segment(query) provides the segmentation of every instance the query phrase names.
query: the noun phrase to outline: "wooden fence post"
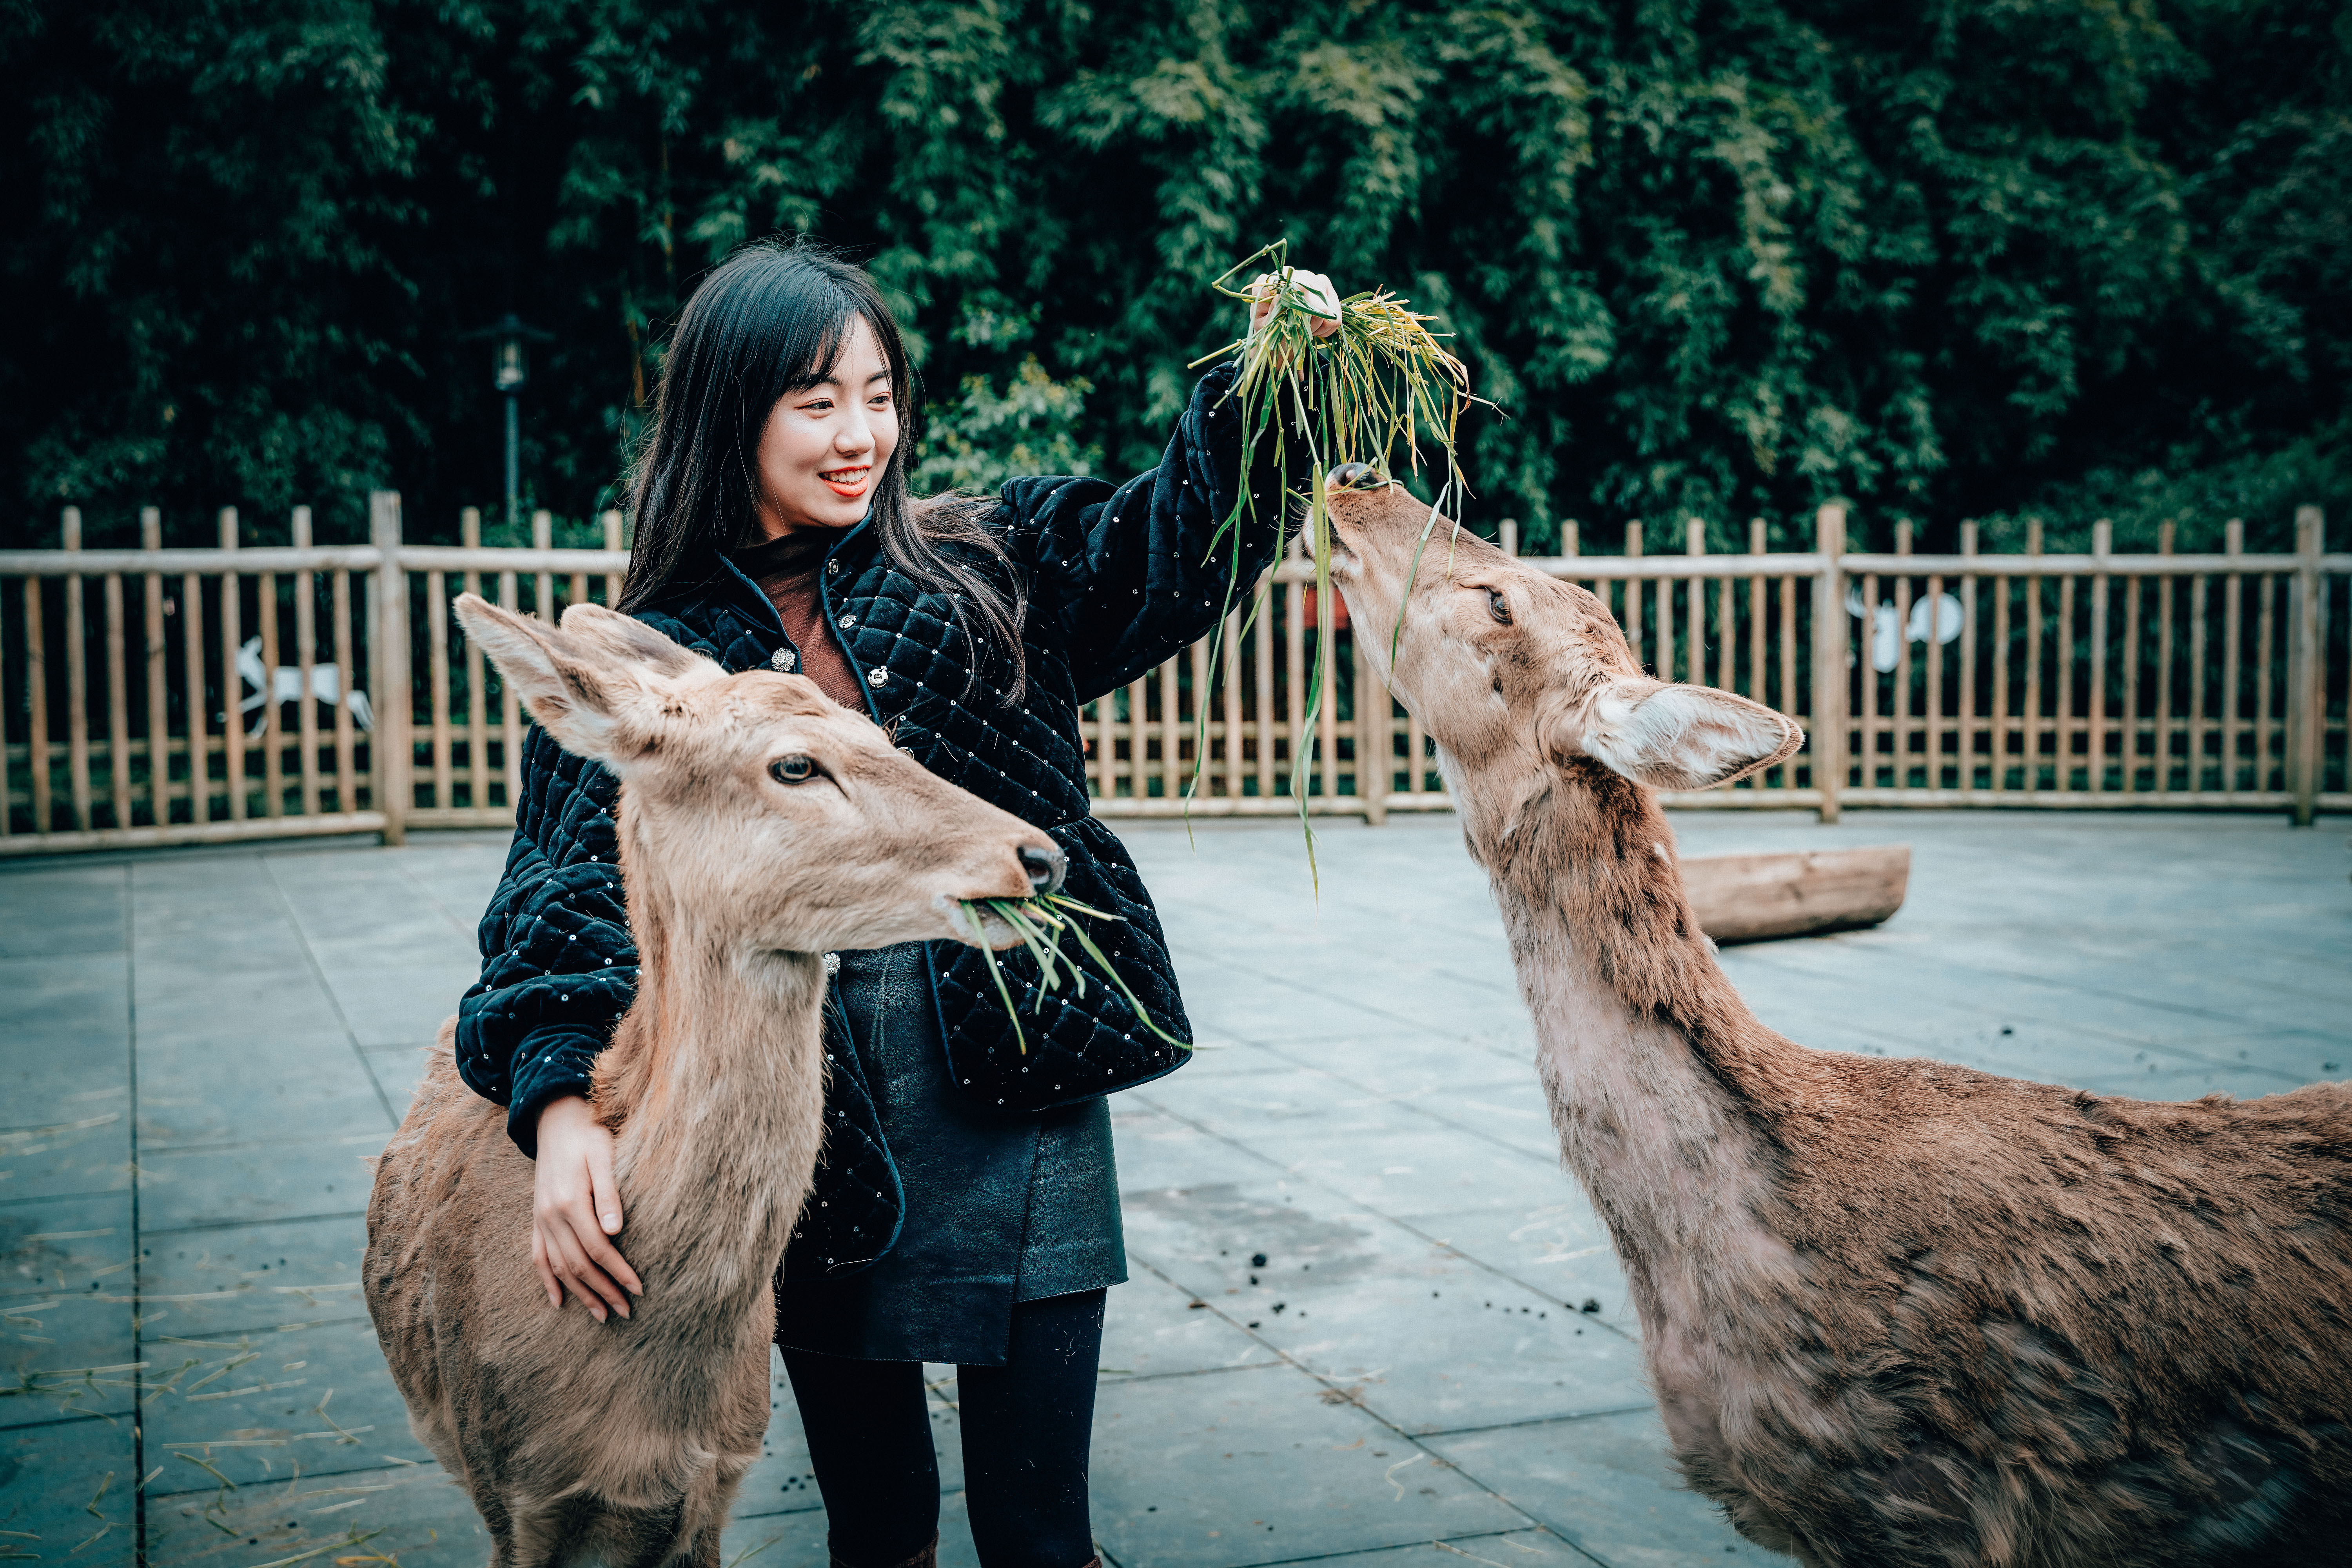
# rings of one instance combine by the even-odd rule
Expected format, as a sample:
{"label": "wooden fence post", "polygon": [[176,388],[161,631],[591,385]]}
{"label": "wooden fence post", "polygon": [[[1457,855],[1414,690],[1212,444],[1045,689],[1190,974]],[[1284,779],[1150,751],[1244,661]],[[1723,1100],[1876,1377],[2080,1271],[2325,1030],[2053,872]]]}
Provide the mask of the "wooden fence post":
{"label": "wooden fence post", "polygon": [[2319,572],[2324,515],[2317,506],[2302,506],[2296,511],[2296,565],[2292,593],[2288,658],[2288,685],[2285,783],[2292,796],[2292,823],[2297,826],[2313,826],[2319,784],[2324,722],[2319,615],[2323,581]]}
{"label": "wooden fence post", "polygon": [[1843,505],[1828,504],[1817,509],[1816,548],[1822,562],[1813,585],[1813,608],[1811,773],[1821,796],[1817,819],[1826,825],[1840,820],[1840,798],[1845,768],[1849,642],[1841,558],[1844,551],[1846,511]]}
{"label": "wooden fence post", "polygon": [[[69,797],[76,828],[86,833],[93,828],[88,723],[87,634],[83,577],[78,573],[66,578],[66,652],[68,677],[68,742]],[[68,552],[79,552],[82,547],[81,513],[76,506],[61,510],[61,547]]]}
{"label": "wooden fence post", "polygon": [[[163,580],[159,574],[150,573],[143,577],[143,616],[148,753],[150,768],[149,796],[153,826],[167,826],[171,820],[170,755],[168,713],[167,640],[165,637]],[[160,552],[162,542],[160,508],[145,507],[141,510],[141,549],[150,552]]]}
{"label": "wooden fence post", "polygon": [[[619,510],[607,510],[601,517],[604,538],[604,547],[606,551],[618,552],[624,548],[624,515]],[[606,606],[617,608],[623,595],[625,576],[622,574],[616,573],[605,575]]]}
{"label": "wooden fence post", "polygon": [[369,627],[371,681],[374,687],[375,731],[372,753],[375,804],[383,816],[383,840],[388,847],[404,844],[406,816],[413,803],[412,685],[407,582],[400,556],[402,521],[399,491],[377,490],[370,494],[371,539],[382,554],[373,580],[373,610]]}

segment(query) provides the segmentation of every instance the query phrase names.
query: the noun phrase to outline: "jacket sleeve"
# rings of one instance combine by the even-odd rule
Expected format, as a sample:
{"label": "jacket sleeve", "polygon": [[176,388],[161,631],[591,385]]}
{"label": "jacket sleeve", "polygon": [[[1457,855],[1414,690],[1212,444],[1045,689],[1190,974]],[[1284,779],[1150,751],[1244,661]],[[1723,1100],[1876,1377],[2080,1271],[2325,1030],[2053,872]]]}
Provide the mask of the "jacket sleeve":
{"label": "jacket sleeve", "polygon": [[[1268,423],[1250,447],[1239,402],[1231,395],[1236,369],[1228,362],[1201,378],[1159,465],[1120,485],[1092,478],[1029,478],[1003,486],[1008,541],[1031,569],[1032,622],[1048,626],[1061,640],[1082,703],[1131,680],[1211,630],[1228,605],[1228,584],[1237,582],[1234,604],[1275,557],[1286,505],[1276,458],[1283,433]],[[1289,439],[1289,479],[1294,488],[1312,482],[1303,442]],[[1238,531],[1239,571],[1235,572],[1235,534],[1218,535],[1229,518]],[[1243,475],[1244,448],[1251,450],[1250,472]]]}
{"label": "jacket sleeve", "polygon": [[564,752],[534,723],[525,737],[517,829],[502,879],[479,925],[482,975],[461,1001],[456,1050],[459,1073],[474,1090],[509,1108],[509,1133],[525,1154],[535,1158],[537,1115],[551,1100],[588,1091],[593,1063],[633,999],[638,963],[626,921],[613,815],[619,784],[603,766]]}

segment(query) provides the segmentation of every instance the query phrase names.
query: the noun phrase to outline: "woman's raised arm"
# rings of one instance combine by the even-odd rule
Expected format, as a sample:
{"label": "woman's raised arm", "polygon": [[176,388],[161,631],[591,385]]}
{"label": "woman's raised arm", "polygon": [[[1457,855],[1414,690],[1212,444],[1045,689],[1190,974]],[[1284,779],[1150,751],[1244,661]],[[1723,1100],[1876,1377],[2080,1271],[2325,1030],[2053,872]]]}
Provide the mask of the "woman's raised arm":
{"label": "woman's raised arm", "polygon": [[[1146,672],[1216,626],[1234,584],[1234,603],[1274,559],[1288,500],[1280,488],[1285,466],[1293,486],[1311,482],[1312,456],[1296,418],[1258,429],[1253,442],[1234,390],[1237,368],[1228,361],[1201,378],[1159,465],[1118,486],[1092,477],[1013,479],[1001,492],[1013,515],[1009,538],[1032,568],[1032,614],[1052,623],[1069,658],[1079,700],[1089,700]],[[1301,271],[1295,278],[1314,295],[1337,301],[1327,279]],[[1255,332],[1271,310],[1271,300],[1254,305],[1249,328]]]}

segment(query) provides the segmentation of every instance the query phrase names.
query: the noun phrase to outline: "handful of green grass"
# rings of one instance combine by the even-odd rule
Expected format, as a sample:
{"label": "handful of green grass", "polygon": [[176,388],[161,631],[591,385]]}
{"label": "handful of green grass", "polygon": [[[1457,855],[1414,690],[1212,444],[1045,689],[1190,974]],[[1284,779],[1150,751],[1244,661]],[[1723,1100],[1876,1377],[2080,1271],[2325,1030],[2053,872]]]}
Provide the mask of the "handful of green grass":
{"label": "handful of green grass", "polygon": [[[1024,900],[961,900],[961,904],[977,934],[991,916],[1013,930],[1038,964],[1044,991],[1056,991],[1066,979],[1077,997],[1086,994],[1087,973],[1061,947],[1065,938],[1071,940],[1120,994],[1146,1028],[1177,1048],[1189,1051],[1192,1047],[1168,1033],[1156,1023],[1082,924],[1080,917],[1118,921],[1123,919],[1056,892]],[[1023,1054],[1026,1052],[1025,1038],[1012,995],[994,950],[982,942],[982,950]]]}
{"label": "handful of green grass", "polygon": [[[1287,260],[1287,239],[1265,247],[1211,283],[1217,292],[1255,304],[1263,296],[1233,279],[1265,262],[1275,302],[1266,321],[1252,332],[1194,363],[1195,367],[1234,355],[1240,367],[1234,393],[1244,428],[1244,471],[1256,461],[1262,441],[1274,441],[1282,501],[1302,489],[1307,508],[1300,526],[1314,563],[1318,606],[1330,605],[1330,520],[1322,479],[1334,467],[1358,461],[1391,474],[1399,446],[1416,472],[1425,441],[1442,449],[1444,476],[1431,523],[1452,496],[1457,514],[1463,490],[1455,452],[1459,419],[1472,402],[1466,369],[1426,323],[1434,319],[1382,289],[1338,300],[1337,331],[1318,336],[1315,326],[1332,320],[1330,301],[1301,285]],[[1305,792],[1318,714],[1330,681],[1333,645],[1327,607],[1301,724],[1304,738],[1290,759],[1290,786],[1306,833],[1310,868],[1319,886]],[[1233,512],[1222,522],[1211,548],[1226,542],[1232,567],[1218,636],[1241,586],[1241,523],[1255,503],[1244,484]],[[1192,795],[1206,766],[1207,693],[1199,699]],[[1294,486],[1291,465],[1295,457],[1307,465],[1306,484]],[[1276,416],[1287,392],[1297,426]],[[1211,669],[1223,668],[1212,647]]]}

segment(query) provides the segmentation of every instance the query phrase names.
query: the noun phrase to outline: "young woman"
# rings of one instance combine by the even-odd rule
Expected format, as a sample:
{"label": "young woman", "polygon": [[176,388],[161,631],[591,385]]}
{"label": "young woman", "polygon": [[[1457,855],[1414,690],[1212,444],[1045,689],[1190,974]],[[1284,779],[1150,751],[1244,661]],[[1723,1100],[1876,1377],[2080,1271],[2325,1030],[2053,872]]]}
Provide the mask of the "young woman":
{"label": "young woman", "polygon": [[[1119,841],[1090,816],[1077,710],[1211,630],[1223,604],[1231,551],[1211,541],[1241,500],[1241,569],[1251,577],[1273,558],[1282,508],[1266,437],[1249,474],[1230,366],[1202,378],[1158,468],[1120,485],[1087,478],[1018,479],[985,500],[908,494],[907,364],[894,321],[865,272],[814,248],[761,246],[738,253],[704,281],[680,317],[634,495],[635,549],[621,606],[727,667],[805,673],[839,703],[866,710],[925,766],[1049,831],[1066,853],[1068,891],[1122,920],[1095,936],[1160,1029],[1190,1039],[1171,966],[1150,899]],[[1026,1047],[1022,1049],[979,952],[943,942],[841,955],[828,1035],[827,1141],[815,1187],[778,1279],[778,1339],[804,1424],[837,1565],[881,1568],[933,1562],[940,1489],[920,1363],[957,1363],[969,1518],[983,1564],[1078,1568],[1093,1560],[1086,1468],[1106,1290],[1127,1278],[1106,1094],[1172,1071],[1186,1057],[1139,1020],[1114,986],[1041,993],[1024,958],[1010,960]],[[593,1061],[632,998],[635,956],[613,880],[614,780],[532,730],[527,737],[515,844],[480,931],[483,977],[461,1005],[459,1063],[476,1090],[509,1107],[511,1136],[538,1163],[532,1251],[552,1309],[572,1293],[600,1322],[645,1289],[621,1251],[625,1203],[612,1178],[612,1140],[587,1101]]]}

